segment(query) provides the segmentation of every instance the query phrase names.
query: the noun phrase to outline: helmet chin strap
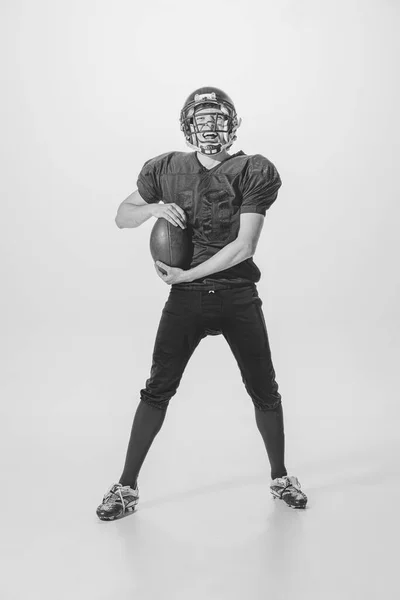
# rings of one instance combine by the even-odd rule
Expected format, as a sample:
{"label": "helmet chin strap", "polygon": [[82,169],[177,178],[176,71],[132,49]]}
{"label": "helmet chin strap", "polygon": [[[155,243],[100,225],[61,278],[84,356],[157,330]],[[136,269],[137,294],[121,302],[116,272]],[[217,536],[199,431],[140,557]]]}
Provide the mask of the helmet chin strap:
{"label": "helmet chin strap", "polygon": [[233,144],[233,140],[230,141],[224,144],[220,143],[213,145],[201,142],[198,143],[198,145],[193,144],[186,140],[186,144],[191,148],[205,155],[210,156],[217,154],[225,150],[229,149]]}
{"label": "helmet chin strap", "polygon": [[203,154],[207,155],[211,155],[220,153],[222,149],[222,145],[221,143],[209,145],[201,143],[199,143],[199,151]]}

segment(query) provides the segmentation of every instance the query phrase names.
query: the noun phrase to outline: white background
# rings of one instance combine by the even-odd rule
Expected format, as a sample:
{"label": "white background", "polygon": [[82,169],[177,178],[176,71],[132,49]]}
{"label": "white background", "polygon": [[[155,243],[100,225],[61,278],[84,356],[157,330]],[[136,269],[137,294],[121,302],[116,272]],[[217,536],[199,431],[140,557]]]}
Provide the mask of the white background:
{"label": "white background", "polygon": [[[240,599],[252,589],[252,600],[274,589],[277,595],[285,578],[285,600],[293,586],[300,598],[376,598],[382,577],[390,590],[392,554],[382,555],[399,523],[393,489],[399,491],[398,437],[399,287],[399,88],[398,84],[399,4],[392,0],[301,0],[194,3],[181,1],[3,1],[0,8],[2,77],[1,110],[1,419],[3,510],[13,521],[6,534],[3,561],[8,566],[4,598],[51,598],[55,580],[64,582],[56,598],[130,598],[133,591],[151,599],[162,589],[166,598]],[[191,360],[141,474],[142,511],[113,525],[99,522],[94,512],[105,491],[121,474],[133,416],[150,369],[155,333],[170,288],[156,275],[148,246],[154,218],[135,229],[118,230],[114,220],[119,203],[136,188],[137,175],[147,159],[172,150],[189,151],[179,128],[179,113],[189,92],[206,84],[221,88],[230,95],[243,122],[231,152],[262,153],[276,165],[283,181],[277,202],[269,209],[254,260],[263,273],[259,285],[285,417],[287,469],[298,477],[309,498],[309,509],[300,513],[283,506],[276,510],[268,494],[269,464],[237,366],[222,336],[204,338]],[[341,564],[325,592],[333,558]],[[324,532],[331,535],[327,553],[319,552]]]}

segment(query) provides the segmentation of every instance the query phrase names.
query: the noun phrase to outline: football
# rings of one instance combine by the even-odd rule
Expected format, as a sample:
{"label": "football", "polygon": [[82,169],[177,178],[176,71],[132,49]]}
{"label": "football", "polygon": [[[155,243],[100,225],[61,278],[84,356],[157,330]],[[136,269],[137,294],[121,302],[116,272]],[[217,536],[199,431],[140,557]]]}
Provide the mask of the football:
{"label": "football", "polygon": [[158,218],[152,229],[150,237],[150,251],[154,261],[160,261],[170,266],[185,269],[189,268],[193,253],[193,247],[191,238],[189,225],[185,230],[178,226],[173,225],[164,218]]}

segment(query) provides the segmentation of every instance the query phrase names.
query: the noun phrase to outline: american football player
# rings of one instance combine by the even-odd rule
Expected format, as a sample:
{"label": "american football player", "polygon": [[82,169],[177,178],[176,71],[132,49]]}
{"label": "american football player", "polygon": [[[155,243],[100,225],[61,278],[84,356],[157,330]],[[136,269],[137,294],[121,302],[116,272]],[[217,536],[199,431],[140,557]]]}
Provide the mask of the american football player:
{"label": "american football player", "polygon": [[191,152],[172,151],[147,160],[138,177],[137,188],[118,208],[116,223],[119,228],[136,228],[151,217],[165,219],[175,226],[189,231],[193,244],[193,253],[189,269],[183,270],[158,261],[154,265],[158,276],[171,288],[161,315],[155,341],[150,374],[140,394],[140,400],[134,418],[123,471],[118,482],[110,486],[96,512],[101,520],[113,520],[133,511],[139,501],[138,475],[153,440],[162,427],[170,399],[175,395],[188,361],[201,340],[208,335],[223,335],[237,362],[245,388],[254,406],[256,424],[264,442],[271,469],[270,491],[273,497],[280,499],[293,508],[305,508],[308,500],[297,478],[286,471],[284,456],[284,427],[281,395],[278,390],[261,300],[257,287],[261,272],[253,260],[267,211],[276,200],[282,182],[273,162],[260,154],[248,155],[241,150],[233,154],[228,152],[235,140],[241,120],[237,115],[234,103],[226,93],[216,87],[202,87],[190,94],[183,106],[180,116],[180,126]]}

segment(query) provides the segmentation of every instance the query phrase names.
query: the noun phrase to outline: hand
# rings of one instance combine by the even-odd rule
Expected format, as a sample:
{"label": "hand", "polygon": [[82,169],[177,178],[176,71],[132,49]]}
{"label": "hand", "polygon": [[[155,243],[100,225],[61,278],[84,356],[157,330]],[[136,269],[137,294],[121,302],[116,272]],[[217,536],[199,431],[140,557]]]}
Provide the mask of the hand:
{"label": "hand", "polygon": [[174,203],[168,203],[164,204],[153,204],[153,215],[157,218],[163,218],[170,222],[173,226],[179,226],[183,229],[186,229],[186,222],[187,218],[185,213],[183,209]]}
{"label": "hand", "polygon": [[[155,267],[156,271],[160,278],[165,282],[170,285],[177,283],[180,283],[186,280],[184,278],[185,271],[181,269],[176,267],[172,267],[160,261],[155,261]],[[166,276],[159,270],[159,266],[162,270],[167,272]]]}

